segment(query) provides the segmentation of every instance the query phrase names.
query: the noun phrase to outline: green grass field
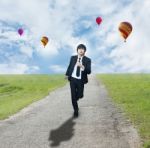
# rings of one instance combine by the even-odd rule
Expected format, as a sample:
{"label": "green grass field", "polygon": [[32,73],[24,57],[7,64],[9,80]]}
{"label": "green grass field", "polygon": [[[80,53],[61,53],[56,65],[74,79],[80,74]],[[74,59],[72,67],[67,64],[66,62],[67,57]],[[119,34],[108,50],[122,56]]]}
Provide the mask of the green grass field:
{"label": "green grass field", "polygon": [[55,89],[64,85],[67,81],[64,80],[64,75],[0,75],[0,119],[4,119],[13,114],[17,112],[26,106],[38,100],[43,98],[43,97],[48,95],[49,92]]}
{"label": "green grass field", "polygon": [[116,104],[120,106],[126,114],[127,116],[137,129],[140,135],[143,142],[145,148],[150,148],[150,74],[101,74],[97,75],[97,78],[101,80],[103,84],[105,84],[106,87],[110,96]]}

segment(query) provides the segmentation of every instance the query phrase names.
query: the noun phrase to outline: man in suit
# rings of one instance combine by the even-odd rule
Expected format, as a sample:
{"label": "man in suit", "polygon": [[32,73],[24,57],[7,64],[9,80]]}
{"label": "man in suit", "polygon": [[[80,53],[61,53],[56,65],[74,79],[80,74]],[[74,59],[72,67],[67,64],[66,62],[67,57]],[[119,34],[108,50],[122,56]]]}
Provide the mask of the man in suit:
{"label": "man in suit", "polygon": [[83,98],[84,94],[84,84],[88,83],[88,79],[87,74],[90,74],[91,72],[91,59],[85,56],[86,48],[86,46],[82,44],[79,44],[77,47],[77,55],[71,56],[69,65],[66,72],[66,77],[70,82],[71,93],[72,103],[74,111],[74,117],[78,117],[78,112],[79,108],[78,107],[78,103],[77,101],[81,98]]}

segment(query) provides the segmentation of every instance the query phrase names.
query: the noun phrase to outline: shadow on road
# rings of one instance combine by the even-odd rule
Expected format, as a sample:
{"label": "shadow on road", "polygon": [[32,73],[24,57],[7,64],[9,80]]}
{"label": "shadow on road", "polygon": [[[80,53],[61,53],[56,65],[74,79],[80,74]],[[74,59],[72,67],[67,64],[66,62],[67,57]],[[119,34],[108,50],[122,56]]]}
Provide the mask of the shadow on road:
{"label": "shadow on road", "polygon": [[74,128],[75,122],[73,120],[74,118],[72,117],[70,118],[59,127],[56,129],[50,131],[50,134],[48,140],[52,142],[50,145],[50,147],[54,147],[59,146],[62,141],[66,141],[71,139],[74,134]]}

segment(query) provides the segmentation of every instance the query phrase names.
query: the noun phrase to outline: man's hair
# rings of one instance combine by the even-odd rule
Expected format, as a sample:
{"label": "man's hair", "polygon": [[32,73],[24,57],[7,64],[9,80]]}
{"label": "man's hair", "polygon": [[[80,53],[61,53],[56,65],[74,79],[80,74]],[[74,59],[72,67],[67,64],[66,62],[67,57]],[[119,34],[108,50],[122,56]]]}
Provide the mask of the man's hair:
{"label": "man's hair", "polygon": [[83,44],[79,44],[77,47],[77,52],[79,48],[80,49],[84,49],[85,53],[86,51],[86,46]]}

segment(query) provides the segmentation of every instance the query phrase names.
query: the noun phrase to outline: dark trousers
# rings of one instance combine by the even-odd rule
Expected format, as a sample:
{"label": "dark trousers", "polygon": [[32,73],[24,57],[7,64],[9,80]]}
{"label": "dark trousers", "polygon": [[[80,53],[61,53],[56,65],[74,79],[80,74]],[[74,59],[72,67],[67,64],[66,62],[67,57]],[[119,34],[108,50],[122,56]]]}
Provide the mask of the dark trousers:
{"label": "dark trousers", "polygon": [[84,95],[83,96],[84,88],[84,84],[81,80],[71,77],[70,82],[71,93],[72,103],[73,107],[75,111],[78,110],[78,105],[77,101],[78,99],[83,97]]}

